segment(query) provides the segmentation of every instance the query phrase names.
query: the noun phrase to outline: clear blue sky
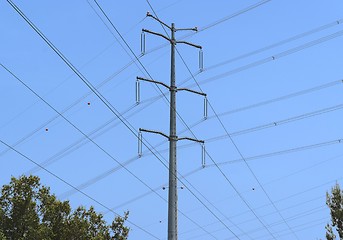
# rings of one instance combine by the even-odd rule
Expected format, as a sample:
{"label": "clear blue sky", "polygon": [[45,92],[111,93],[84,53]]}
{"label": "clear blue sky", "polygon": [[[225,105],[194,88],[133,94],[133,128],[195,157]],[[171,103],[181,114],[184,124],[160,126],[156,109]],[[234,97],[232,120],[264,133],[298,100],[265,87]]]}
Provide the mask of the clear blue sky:
{"label": "clear blue sky", "polygon": [[[135,76],[150,77],[169,85],[170,69],[170,48],[164,39],[146,34],[146,55],[140,56],[140,37],[142,28],[165,34],[160,24],[150,18],[145,18],[147,12],[156,12],[159,18],[180,28],[198,26],[199,33],[177,32],[177,38],[203,46],[204,58],[204,72],[198,73],[198,50],[178,43],[177,48],[187,66],[178,55],[176,61],[176,74],[178,86],[186,86],[199,91],[198,83],[202,91],[208,94],[210,105],[207,120],[203,121],[203,97],[184,92],[177,92],[177,110],[180,117],[177,122],[179,137],[195,137],[206,141],[206,168],[201,168],[201,145],[182,141],[178,143],[178,168],[180,176],[179,188],[179,239],[325,239],[325,224],[329,221],[329,211],[325,205],[325,194],[337,182],[342,184],[343,136],[341,124],[342,112],[343,2],[338,0],[316,1],[195,1],[191,0],[163,1],[150,0],[152,10],[146,0],[124,1],[98,1],[113,26],[104,16],[94,1],[79,1],[13,1],[20,9],[112,106],[112,110],[121,112],[125,125],[115,115],[60,58],[6,1],[0,2],[0,109],[0,140],[12,148],[0,145],[0,185],[8,183],[11,176],[34,173],[60,198],[69,200],[73,206],[92,205],[110,221],[114,216],[105,206],[120,214],[129,209],[130,239],[167,239],[167,192],[168,171],[164,165],[168,160],[168,143],[162,136],[144,133],[144,142],[157,150],[156,157],[143,145],[143,157],[137,158],[137,129],[144,128],[169,133],[169,115],[168,98],[159,97],[162,93],[151,83],[141,82],[141,104],[135,105]],[[50,174],[34,165],[27,158],[40,164],[62,179],[86,193],[90,198],[76,191]],[[136,61],[131,49],[143,65]]]}

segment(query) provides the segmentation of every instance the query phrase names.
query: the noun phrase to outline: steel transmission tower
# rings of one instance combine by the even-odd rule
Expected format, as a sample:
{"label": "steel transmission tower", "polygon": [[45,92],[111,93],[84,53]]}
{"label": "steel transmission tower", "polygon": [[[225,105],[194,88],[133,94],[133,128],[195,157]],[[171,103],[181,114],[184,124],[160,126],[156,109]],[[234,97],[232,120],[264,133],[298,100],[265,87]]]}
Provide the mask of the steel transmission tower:
{"label": "steel transmission tower", "polygon": [[[169,26],[156,17],[147,12],[147,16],[153,18],[171,31],[171,37],[145,29],[142,29],[142,52],[144,55],[145,47],[145,40],[144,33],[156,35],[165,39],[171,44],[171,62],[170,85],[157,81],[140,77],[137,77],[136,86],[136,100],[138,104],[140,101],[140,81],[145,81],[161,85],[170,91],[170,130],[169,135],[156,131],[139,128],[139,142],[138,153],[140,157],[142,154],[142,136],[141,132],[148,132],[162,135],[169,140],[169,170],[168,215],[168,240],[178,240],[178,191],[177,182],[178,184],[177,171],[177,142],[180,140],[188,140],[198,142],[202,144],[202,165],[205,166],[204,158],[205,156],[204,141],[192,138],[186,137],[179,138],[176,134],[176,91],[186,91],[204,96],[204,118],[207,118],[207,99],[205,93],[200,92],[189,89],[176,87],[175,70],[175,44],[186,44],[202,50],[202,47],[185,41],[177,41],[174,34],[178,31],[197,31],[197,28],[188,28],[176,29],[174,23]],[[199,65],[201,71],[202,69],[202,51],[199,54]]]}

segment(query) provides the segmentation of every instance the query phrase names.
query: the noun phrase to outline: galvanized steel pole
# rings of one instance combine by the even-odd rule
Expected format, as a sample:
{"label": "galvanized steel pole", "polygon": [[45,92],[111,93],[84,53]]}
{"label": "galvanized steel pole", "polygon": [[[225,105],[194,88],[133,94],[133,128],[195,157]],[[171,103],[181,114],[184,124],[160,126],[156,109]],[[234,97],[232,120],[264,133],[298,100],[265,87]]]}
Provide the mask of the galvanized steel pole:
{"label": "galvanized steel pole", "polygon": [[176,146],[177,142],[176,129],[176,96],[175,73],[175,46],[176,42],[175,37],[175,31],[174,23],[172,23],[171,28],[171,64],[170,87],[170,132],[169,143],[170,147],[169,152],[169,184],[168,207],[168,240],[177,240],[177,224],[178,220],[177,211],[177,203],[178,199],[177,190],[177,167]]}
{"label": "galvanized steel pole", "polygon": [[[198,45],[183,41],[177,41],[175,38],[175,31],[186,30],[197,31],[197,28],[188,28],[176,29],[174,23],[169,26],[156,17],[152,15],[148,12],[146,16],[151,17],[159,22],[164,26],[171,30],[171,37],[145,29],[142,29],[142,31],[164,38],[171,43],[171,63],[170,86],[166,85],[165,83],[140,77],[137,77],[137,81],[141,80],[161,85],[170,90],[170,129],[169,136],[161,132],[139,128],[140,131],[159,134],[169,139],[169,170],[168,215],[168,240],[178,240],[178,207],[177,178],[177,140],[188,140],[198,142],[204,145],[204,141],[187,137],[179,138],[176,134],[176,94],[177,90],[182,91],[186,91],[204,96],[206,97],[206,94],[185,88],[177,89],[176,85],[175,68],[175,47],[176,43],[185,44],[201,49],[202,47]],[[139,103],[139,85],[137,82],[136,87],[136,102]],[[141,156],[141,137],[139,137],[139,146],[138,155]],[[204,156],[203,154],[202,163],[204,167]],[[144,45],[141,49],[145,49]],[[143,41],[145,45],[145,40]]]}

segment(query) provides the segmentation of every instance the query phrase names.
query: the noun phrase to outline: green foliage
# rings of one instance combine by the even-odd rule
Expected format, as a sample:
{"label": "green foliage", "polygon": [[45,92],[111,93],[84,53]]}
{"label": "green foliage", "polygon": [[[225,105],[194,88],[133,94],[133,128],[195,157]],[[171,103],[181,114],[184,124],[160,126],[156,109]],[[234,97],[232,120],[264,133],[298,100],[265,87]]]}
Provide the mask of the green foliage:
{"label": "green foliage", "polygon": [[116,216],[115,221],[112,222],[111,229],[112,230],[114,235],[114,239],[123,240],[127,239],[128,234],[129,232],[129,228],[125,227],[124,224],[125,220],[127,220],[129,212],[126,212],[123,218],[119,217],[117,217]]}
{"label": "green foliage", "polygon": [[331,190],[331,194],[327,193],[326,196],[326,203],[327,205],[330,209],[331,219],[331,223],[326,225],[326,236],[327,240],[332,240],[336,239],[336,234],[335,236],[334,230],[337,232],[340,240],[343,240],[343,192],[338,184],[336,184]]}
{"label": "green foliage", "polygon": [[0,229],[0,240],[6,240],[6,238],[2,231]]}
{"label": "green foliage", "polygon": [[123,218],[117,216],[110,226],[103,219],[103,215],[96,213],[93,207],[87,209],[81,206],[73,211],[68,201],[61,201],[57,199],[55,195],[51,194],[49,188],[41,185],[39,177],[33,176],[23,176],[18,179],[13,177],[8,185],[2,187],[0,198],[0,240],[12,239],[25,240],[62,240],[66,239],[75,240],[81,240],[85,239],[94,240],[127,240],[130,229],[124,225],[128,217],[128,211]]}

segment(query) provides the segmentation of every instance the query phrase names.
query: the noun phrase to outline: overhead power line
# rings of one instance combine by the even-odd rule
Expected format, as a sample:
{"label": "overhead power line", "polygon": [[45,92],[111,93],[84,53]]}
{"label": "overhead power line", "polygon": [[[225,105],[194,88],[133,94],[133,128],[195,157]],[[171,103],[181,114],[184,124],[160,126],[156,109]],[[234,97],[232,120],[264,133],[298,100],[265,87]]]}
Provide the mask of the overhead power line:
{"label": "overhead power line", "polygon": [[[15,142],[12,146],[15,147],[22,143],[31,137],[45,127],[60,117],[60,115],[56,114],[48,120],[40,125],[32,131],[22,138]],[[104,86],[111,80],[133,64],[133,61],[131,61],[113,74],[107,78],[95,87],[98,89]],[[71,104],[59,112],[62,114],[64,114],[69,111],[75,106],[83,101],[89,96],[92,94],[92,91],[89,91]],[[6,153],[9,149],[0,152],[0,156],[1,156]],[[4,65],[0,64],[1,67],[7,71]],[[127,111],[131,109],[131,108],[127,110]]]}
{"label": "overhead power line", "polygon": [[[255,67],[287,56],[291,54],[296,53],[303,50],[331,40],[342,36],[343,34],[343,30],[341,30],[329,35],[320,38],[306,43],[301,45],[282,52],[275,54],[271,56],[251,63],[225,72],[209,78],[198,81],[198,85],[203,85],[214,81],[246,70]],[[197,86],[197,84],[193,84],[188,86],[187,87]]]}
{"label": "overhead power line", "polygon": [[[284,119],[270,122],[270,123],[259,125],[254,127],[233,132],[230,133],[231,136],[237,136],[261,130],[268,128],[275,127],[285,124],[316,116],[334,111],[342,110],[343,104],[333,106],[311,112],[310,112]],[[269,104],[279,101],[284,100],[291,98],[296,97],[316,91],[343,84],[342,83],[342,80],[338,80],[321,85],[311,88],[289,94],[283,96],[258,103],[227,111],[218,114],[218,116],[223,116],[247,110]],[[86,138],[82,138],[64,149],[48,159],[43,162],[44,166],[51,164],[67,154],[71,153],[85,144],[84,139],[86,140]],[[110,125],[116,118],[114,118],[99,127],[88,134],[90,136],[94,139],[100,136],[105,133],[113,127],[118,125],[118,121],[114,124]],[[207,139],[205,139],[206,143],[214,142],[220,140],[227,138],[228,136],[226,134],[218,136]],[[204,122],[203,118],[202,120],[190,125],[190,128],[193,128]],[[191,143],[179,146],[179,148],[183,148],[194,145],[194,143]],[[156,148],[166,142],[166,139],[153,147]],[[139,158],[137,157],[132,157],[134,158],[125,162],[130,163]],[[188,130],[186,127],[185,129],[180,131],[178,134],[180,134]],[[138,111],[126,116],[128,118],[138,112]],[[215,116],[208,116],[208,120],[215,118]],[[163,153],[169,149],[162,149],[164,150],[158,150]],[[151,155],[147,152],[142,154],[144,155]],[[123,115],[127,112],[125,111],[121,113]],[[29,171],[35,171],[34,169]]]}
{"label": "overhead power line", "polygon": [[[30,26],[46,43],[63,61],[78,77],[103,103],[107,107],[124,125],[137,139],[138,135],[132,126],[113,106],[88,80],[87,78],[80,73],[77,69],[54,45],[25,15],[11,0],[6,0],[11,6]],[[219,221],[220,219],[212,210],[206,206],[203,201],[199,198],[185,185],[185,186],[189,191],[214,217],[216,217]],[[121,39],[123,40],[138,61],[142,66],[145,70],[145,68],[139,60],[120,33],[112,23],[112,25],[116,30]],[[149,151],[153,152],[152,147],[145,139],[142,143],[149,149]],[[162,165],[168,169],[168,166],[154,153],[152,154],[159,160]],[[178,179],[181,183],[180,179]]]}
{"label": "overhead power line", "polygon": [[[289,199],[303,194],[314,190],[327,185],[331,185],[331,184],[343,179],[343,177],[340,178],[331,180],[327,182],[312,187],[290,195],[274,201],[276,203],[282,202]],[[285,211],[291,208],[299,207],[309,202],[314,201],[320,199],[325,199],[325,195],[321,195],[314,198],[296,204],[279,210],[281,211]],[[247,213],[249,213],[249,211],[245,211],[240,213],[230,216],[230,218],[237,218]],[[270,204],[265,204],[255,208],[255,210],[258,210],[267,207],[268,207],[272,204],[268,203]],[[217,223],[215,222],[202,226],[204,227],[208,227],[212,225]],[[240,223],[238,224],[241,224],[246,223],[251,221],[254,219],[250,219]],[[267,214],[263,216],[267,216],[278,212],[274,212]],[[227,201],[227,199],[224,200]],[[190,211],[195,211],[193,210],[192,210]]]}
{"label": "overhead power line", "polygon": [[[240,198],[245,205],[249,208],[256,218],[262,225],[272,237],[274,239],[276,239],[274,235],[266,225],[259,217],[248,203],[243,197],[238,190],[233,184],[223,171],[220,168],[216,163],[213,158],[208,152],[209,151],[205,151],[205,152],[212,162],[216,165],[218,170]],[[181,59],[184,65],[185,65],[193,80],[197,83],[195,78],[190,69],[186,63],[180,52],[179,52],[177,48],[176,49],[177,53]],[[159,18],[158,17],[154,9],[149,1],[150,0],[146,0],[152,11],[153,11],[157,18]],[[212,105],[208,99],[208,103],[213,112],[216,113]],[[196,137],[192,130],[185,124],[194,137],[195,139]],[[162,23],[161,26],[164,30],[167,35],[168,35],[164,25]],[[199,89],[203,94],[201,87],[197,84]],[[218,119],[225,130],[225,128],[219,118]],[[237,147],[236,147],[238,151],[239,151]]]}
{"label": "overhead power line", "polygon": [[[264,129],[268,127],[273,127],[277,126],[294,121],[300,120],[309,117],[313,117],[325,113],[342,109],[343,105],[338,105],[333,107],[327,108],[304,114],[290,118],[262,125],[252,128],[230,133],[231,136],[237,136],[242,134],[246,134],[251,132]],[[259,155],[251,157],[247,157],[246,160],[252,160],[257,159],[296,152],[307,150],[315,148],[324,147],[333,144],[337,144],[342,143],[338,140],[329,141],[315,144],[314,144],[288,149],[271,153]],[[95,183],[108,176],[121,169],[123,167],[120,165],[113,168],[78,186],[79,189],[83,189]],[[204,140],[208,143],[219,140],[227,138],[227,135],[223,135]],[[122,165],[126,166],[140,158],[136,156],[129,159],[122,163]],[[223,164],[238,163],[240,160],[225,161],[227,162],[218,163],[219,165]],[[184,177],[192,174],[201,170],[201,167],[193,171],[182,176]],[[180,148],[185,148],[194,144],[187,144],[179,147]],[[69,196],[73,191],[61,195],[63,196]],[[164,152],[169,149],[162,149],[164,150],[159,150],[159,152]],[[148,153],[144,153],[142,157],[150,155]],[[50,164],[51,162],[44,161],[43,164]],[[156,191],[160,187],[154,188]],[[211,167],[211,165],[207,165],[207,167]],[[153,147],[156,148],[159,144]]]}
{"label": "overhead power line", "polygon": [[[259,159],[270,158],[270,157],[299,152],[335,145],[343,143],[340,139],[335,139],[337,140],[332,140],[313,144],[300,146],[281,150],[262,154],[246,157],[246,161],[251,161]],[[91,179],[83,184],[79,185],[78,188],[82,189],[87,187],[93,184],[111,174],[119,169],[117,166]],[[152,191],[148,191],[125,202],[124,202],[113,208],[114,209],[121,207],[145,197],[154,192]],[[201,171],[205,171],[209,168],[214,167],[214,165],[207,165],[205,169],[201,167],[196,168],[184,174],[181,179],[188,177]],[[285,177],[288,177],[297,173],[301,172],[329,161],[341,157],[341,155],[328,159],[305,168],[297,171],[295,173],[289,174]],[[241,159],[233,159],[235,160],[230,160],[219,162],[218,161],[218,165],[222,165],[222,166],[226,165],[239,163],[244,161]],[[61,196],[65,197],[70,195],[75,191],[71,190],[61,195]],[[274,182],[286,178],[281,176],[279,179],[268,182],[264,185],[267,185]],[[156,191],[168,183],[165,183],[152,189]],[[135,159],[132,158],[122,164],[128,164]]]}
{"label": "overhead power line", "polygon": [[[36,92],[20,79],[11,71],[3,65],[0,63],[1,66],[18,81],[23,85],[32,93],[37,97],[49,107],[56,113],[58,114],[67,122],[79,132],[83,135],[84,138],[91,142],[104,153],[113,160],[121,167],[119,168],[124,168],[128,173],[140,182],[146,187],[152,191],[161,199],[165,202],[167,202],[167,200],[158,193],[158,192],[153,189],[145,182],[135,174],[131,171],[124,165],[115,158],[108,152],[98,144],[91,138],[86,134],[79,128],[63,115],[55,108],[44,99]],[[205,229],[203,228],[197,223],[182,212],[180,211],[181,214],[200,228],[205,232],[214,237],[214,236]],[[41,163],[38,167],[42,167]],[[80,188],[76,188],[79,189],[80,191]]]}
{"label": "overhead power line", "polygon": [[343,22],[343,18],[335,21],[326,24],[293,36],[280,41],[269,45],[238,56],[221,62],[207,67],[202,71],[206,71],[211,70],[217,68],[224,65],[249,57],[266,51],[286,44],[291,42],[319,32],[323,31],[341,24]]}
{"label": "overhead power line", "polygon": [[[250,128],[229,133],[231,136],[235,136],[269,128],[274,127],[312,117],[342,109],[342,104],[334,106],[299,115],[284,119],[275,121]],[[342,80],[337,80],[331,82],[296,92],[272,99],[264,101],[254,104],[219,113],[218,116],[222,116],[248,110],[254,108],[295,97],[297,97],[306,94],[342,84]],[[83,137],[78,140],[47,159],[42,164],[47,166],[55,162],[83,146],[83,145],[87,143],[87,138]],[[100,136],[119,124],[119,122],[115,122],[116,118],[111,119],[89,133],[87,135],[94,139]],[[214,137],[204,140],[208,143],[227,138],[226,134]],[[190,125],[190,128],[194,128],[205,121],[203,119]],[[142,108],[126,116],[127,119],[144,109]],[[191,143],[179,146],[179,148],[183,148],[194,145],[194,143]],[[120,113],[124,115],[133,108],[131,107]],[[125,162],[130,163],[139,158],[135,156],[134,158]],[[163,141],[153,147],[156,148],[167,141]],[[34,169],[29,170],[30,173],[38,170],[39,168],[35,167]],[[180,134],[188,130],[186,127],[177,134]],[[209,120],[215,118],[215,116],[214,115],[206,117]],[[144,108],[153,103],[151,100]],[[17,144],[22,142],[21,140],[12,146],[16,147]],[[159,150],[159,151],[164,153],[167,149]],[[7,151],[5,149],[4,152],[0,152],[0,156]],[[145,153],[142,155],[149,155],[149,153]],[[41,130],[41,128],[34,130],[36,131]],[[159,99],[159,96],[154,97]],[[27,136],[22,139],[27,139]]]}
{"label": "overhead power line", "polygon": [[[37,166],[41,168],[46,172],[55,178],[72,188],[94,202],[111,212],[116,216],[122,217],[121,215],[113,211],[113,210],[94,198],[88,194],[84,192],[65,180],[60,177],[54,173],[42,166],[40,164],[19,151],[0,139],[0,143],[9,148],[13,151],[15,152],[22,157],[26,159]],[[129,220],[126,220],[126,221],[139,229],[155,239],[160,239],[154,235],[150,232],[141,227],[133,222]]]}
{"label": "overhead power line", "polygon": [[227,21],[233,18],[248,12],[268,3],[272,1],[270,0],[265,0],[258,2],[247,7],[223,18],[216,21],[206,26],[199,28],[198,33],[204,31],[217,25]]}
{"label": "overhead power line", "polygon": [[[328,146],[336,144],[340,144],[343,143],[343,139],[335,139],[337,140],[328,141],[314,144],[302,146],[285,150],[278,151],[270,153],[262,154],[244,158],[245,159],[242,158],[234,160],[224,161],[225,162],[216,163],[219,165],[224,165],[236,163],[246,161],[250,161],[262,158],[265,158],[280,155],[296,152],[301,151],[317,148]],[[214,167],[214,165],[207,165],[207,167]]]}
{"label": "overhead power line", "polygon": [[[309,35],[324,30],[342,23],[342,19],[335,21],[318,27],[297,35],[273,44],[259,49],[251,52],[225,61],[207,68],[208,69],[229,63],[264,51],[272,48]],[[252,105],[227,112],[229,114],[239,111],[246,110],[276,101],[283,100],[289,97],[293,97],[291,93],[290,96],[286,96]],[[60,115],[56,115],[46,122],[41,125],[32,132],[16,142],[13,146],[16,146],[23,142],[36,133],[40,131],[43,127],[47,125],[58,117]],[[128,67],[133,64],[136,59],[127,64],[122,68],[103,81],[103,82],[96,86],[96,88],[100,88],[110,81],[112,78],[116,76],[123,71]],[[305,94],[307,91],[310,92],[318,90],[335,85],[336,84],[340,83],[340,81],[329,83],[326,85],[318,86],[317,90],[315,86],[313,89],[308,89],[303,92],[299,92],[294,94],[294,96],[299,95]],[[80,102],[89,95],[90,95],[91,91],[85,94],[85,95],[60,112],[64,113],[69,110],[78,103]],[[191,79],[192,77],[185,79],[181,85]],[[9,150],[7,149],[0,153],[0,156]],[[156,100],[163,96],[161,95],[158,97],[154,97]],[[207,118],[212,118],[216,116],[210,116]],[[147,101],[153,100],[153,98],[146,100]],[[226,115],[226,112],[221,114]]]}
{"label": "overhead power line", "polygon": [[[216,166],[216,167],[223,176],[225,179],[234,190],[240,198],[244,203],[251,211],[259,221],[265,229],[266,229],[273,239],[276,239],[275,236],[266,225],[257,215],[253,210],[252,208],[239,192],[238,190],[232,183],[224,172],[220,168],[216,163],[212,157],[207,153],[207,154],[211,160]],[[209,100],[208,99],[208,104],[218,120],[218,121],[224,130],[227,135],[228,135],[231,142],[234,146],[236,150],[243,159],[244,159],[244,157],[241,152],[234,140],[232,139],[223,123],[217,114],[213,106]],[[273,202],[270,197],[261,184],[259,180],[256,175],[248,164],[249,163],[245,162],[247,167],[258,183],[261,188],[262,188],[264,193],[272,204],[274,208],[278,211],[277,207],[276,206]],[[202,93],[204,92],[203,91],[189,67],[186,62],[176,47],[176,50],[183,63],[197,86]],[[282,218],[284,222],[290,230],[291,232],[292,230],[279,211],[280,218],[281,217]],[[146,0],[152,10],[156,16],[157,18],[157,15],[149,0]],[[195,135],[192,131],[188,126],[189,130],[196,139]],[[161,24],[162,27],[167,34],[165,27]],[[297,235],[293,232],[293,235],[298,239]]]}
{"label": "overhead power line", "polygon": [[[126,45],[130,50],[134,56],[136,56],[130,47],[122,36],[116,28],[112,22],[104,11],[96,0],[94,0],[94,1],[99,8],[101,12],[102,12],[105,17],[113,27],[115,30],[120,36]],[[187,125],[180,115],[181,114],[177,113],[175,109],[173,109],[181,120],[183,124]],[[140,61],[138,61],[149,76],[151,77],[150,75],[144,66]],[[235,235],[232,231],[233,230],[228,229],[228,230]],[[159,91],[162,93],[161,89],[158,86]],[[207,208],[207,207],[205,204],[204,206]],[[167,101],[170,103],[168,100]],[[179,179],[178,180],[181,182]],[[225,225],[224,222],[223,224]],[[151,79],[153,79],[152,77]],[[175,177],[177,177],[176,175]]]}
{"label": "overhead power line", "polygon": [[[198,27],[198,31],[193,33],[190,33],[180,37],[180,39],[185,39],[189,37],[209,29],[220,24],[225,22],[229,20],[239,16],[250,11],[262,6],[272,1],[273,0],[264,0],[259,2],[258,2],[247,7],[239,10],[220,19],[201,27]],[[168,44],[163,44],[161,45],[156,47],[150,50],[145,52],[146,53],[150,53],[162,48],[168,46]],[[151,5],[149,1],[148,5]],[[155,11],[155,15],[157,16],[156,13]]]}
{"label": "overhead power line", "polygon": [[[276,211],[278,211],[279,215],[288,228],[293,234],[296,239],[300,239],[298,237],[287,222],[283,216],[278,210],[278,209],[260,182],[257,176],[249,165],[246,161],[243,155],[235,142],[232,138],[221,120],[214,109],[212,105],[209,100],[209,105],[211,109],[215,114],[220,124],[223,128],[226,134],[245,163],[247,167],[261,188],[268,199],[272,204]],[[317,40],[311,42],[296,48],[294,48],[288,51],[272,56],[272,60],[297,52],[307,47],[316,45],[325,41],[330,40],[339,36],[343,35],[343,31],[340,31],[335,33]],[[199,84],[193,75],[180,53],[178,54],[195,82],[195,86],[196,84],[202,93],[202,90]],[[227,73],[226,73],[218,75],[221,77],[226,76]],[[203,80],[208,82],[208,78],[207,80]],[[222,172],[218,167],[219,166],[216,167]],[[212,78],[215,79],[216,77]],[[214,164],[216,165],[215,161]]]}

